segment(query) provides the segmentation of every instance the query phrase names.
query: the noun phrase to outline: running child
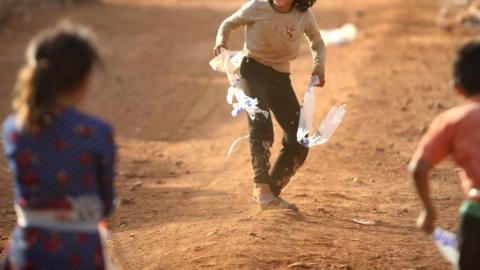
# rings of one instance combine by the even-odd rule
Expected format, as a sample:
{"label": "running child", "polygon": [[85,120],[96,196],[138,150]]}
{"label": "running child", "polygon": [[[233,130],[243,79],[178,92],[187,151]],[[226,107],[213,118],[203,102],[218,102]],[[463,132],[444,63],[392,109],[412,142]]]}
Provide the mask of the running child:
{"label": "running child", "polygon": [[416,189],[424,207],[417,221],[417,226],[430,235],[434,229],[436,216],[435,208],[431,199],[428,182],[429,178],[429,172],[440,162],[448,156],[452,156],[455,162],[462,170],[461,177],[465,200],[460,208],[460,222],[458,247],[460,254],[460,269],[480,269],[480,77],[478,73],[480,69],[480,41],[472,41],[459,50],[454,67],[454,82],[457,93],[466,98],[465,104],[453,108],[441,114],[434,119],[428,131],[420,142],[411,162],[410,167],[415,183]]}
{"label": "running child", "polygon": [[280,197],[281,190],[287,185],[291,178],[303,164],[308,154],[308,149],[297,142],[296,135],[299,123],[300,106],[290,80],[290,62],[298,57],[301,39],[305,34],[310,43],[314,63],[312,75],[318,76],[320,80],[318,86],[323,87],[325,83],[325,46],[320,34],[314,14],[310,9],[314,4],[316,0],[251,0],[222,23],[218,32],[214,54],[219,55],[222,48],[228,48],[229,39],[233,31],[240,26],[246,25],[245,43],[244,50],[247,55],[243,60],[241,67],[241,88],[248,96],[258,99],[260,109],[267,111],[271,110],[284,132],[282,143],[283,147],[272,169],[270,171],[270,151],[274,138],[272,118],[258,114],[254,121],[249,119],[251,157],[254,171],[254,191],[253,196],[262,209],[273,208],[285,208],[298,210],[294,204],[288,202]]}
{"label": "running child", "polygon": [[3,139],[9,166],[13,172],[14,188],[14,202],[18,223],[13,233],[9,249],[0,269],[105,269],[104,252],[99,225],[113,210],[114,191],[113,186],[116,149],[113,140],[114,136],[111,126],[103,121],[82,112],[78,108],[89,91],[89,84],[93,69],[100,59],[87,31],[82,28],[65,24],[43,32],[30,43],[26,55],[26,64],[20,72],[13,102],[14,114],[6,119],[3,128]]}

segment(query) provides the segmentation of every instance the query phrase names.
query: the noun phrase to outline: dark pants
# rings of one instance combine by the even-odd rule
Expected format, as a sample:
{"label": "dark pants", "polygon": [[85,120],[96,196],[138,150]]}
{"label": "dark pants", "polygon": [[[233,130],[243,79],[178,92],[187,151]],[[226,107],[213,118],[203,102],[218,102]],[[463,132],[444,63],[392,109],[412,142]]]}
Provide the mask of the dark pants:
{"label": "dark pants", "polygon": [[274,195],[278,196],[283,188],[287,185],[290,179],[303,164],[308,154],[308,149],[297,142],[296,137],[298,126],[300,106],[291,84],[290,78],[288,73],[281,73],[268,66],[259,63],[253,59],[246,57],[243,61],[241,67],[241,74],[242,76],[241,87],[249,97],[258,98],[258,107],[264,110],[273,112],[274,115],[284,132],[282,142],[283,147],[273,167],[270,172],[270,149],[274,140],[273,126],[271,117],[265,118],[262,114],[257,114],[255,120],[249,119],[250,139],[250,143],[255,183],[265,183],[269,184]]}
{"label": "dark pants", "polygon": [[460,252],[460,258],[459,265],[461,270],[476,270],[480,269],[480,218],[467,214],[462,216],[461,217],[459,235],[458,244],[458,248]]}

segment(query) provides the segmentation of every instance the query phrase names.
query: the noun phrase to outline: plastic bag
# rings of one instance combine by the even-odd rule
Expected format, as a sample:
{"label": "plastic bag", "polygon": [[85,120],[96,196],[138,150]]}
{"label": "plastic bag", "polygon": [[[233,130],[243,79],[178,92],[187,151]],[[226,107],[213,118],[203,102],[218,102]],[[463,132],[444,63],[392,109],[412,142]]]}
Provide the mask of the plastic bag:
{"label": "plastic bag", "polygon": [[[254,120],[257,114],[261,114],[266,118],[268,118],[270,112],[258,108],[258,100],[250,97],[245,94],[244,91],[239,88],[239,84],[241,76],[240,73],[240,69],[241,63],[245,55],[242,51],[232,51],[223,49],[220,54],[210,61],[210,66],[216,71],[226,73],[230,84],[227,93],[227,102],[232,105],[233,109],[231,113],[234,118],[244,111],[246,111],[251,119]],[[235,97],[236,102],[233,101]]]}
{"label": "plastic bag", "polygon": [[454,267],[454,269],[458,269],[459,257],[459,253],[457,249],[457,239],[455,234],[438,227],[434,231],[432,235],[433,240],[435,244],[438,248],[442,254]]}
{"label": "plastic bag", "polygon": [[356,38],[358,31],[356,26],[350,23],[349,23],[340,28],[328,30],[320,30],[323,39],[326,45],[343,45],[352,42]]}
{"label": "plastic bag", "polygon": [[339,105],[333,106],[316,131],[313,136],[309,136],[309,133],[313,125],[314,109],[315,96],[314,95],[315,85],[319,83],[319,79],[318,76],[314,76],[310,84],[305,93],[300,113],[299,126],[297,130],[297,141],[306,147],[312,147],[326,143],[330,138],[338,127],[342,121],[346,112],[345,105]]}

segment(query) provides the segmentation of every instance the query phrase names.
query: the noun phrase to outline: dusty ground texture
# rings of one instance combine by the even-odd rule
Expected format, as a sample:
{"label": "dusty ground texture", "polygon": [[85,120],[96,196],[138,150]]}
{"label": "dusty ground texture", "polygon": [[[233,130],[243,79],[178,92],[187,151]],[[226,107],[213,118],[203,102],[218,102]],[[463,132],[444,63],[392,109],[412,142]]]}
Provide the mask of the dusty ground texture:
{"label": "dusty ground texture", "polygon": [[[247,132],[245,118],[231,119],[225,99],[226,80],[222,74],[215,73],[207,66],[217,28],[222,19],[234,11],[243,1],[201,0],[111,0],[101,4],[92,4],[35,12],[26,19],[20,16],[0,28],[0,115],[3,119],[9,112],[10,93],[28,41],[38,30],[65,17],[89,25],[97,32],[107,67],[99,72],[86,108],[115,123],[119,140],[120,158],[117,186],[121,204],[111,222],[112,230],[110,250],[114,259],[122,269],[285,269],[296,262],[299,269],[450,269],[429,240],[413,227],[419,208],[406,167],[415,145],[434,115],[461,102],[449,87],[451,61],[456,47],[475,33],[443,30],[433,24],[439,5],[435,0],[362,0],[319,1],[314,10],[321,27],[335,27],[352,21],[360,27],[360,37],[351,45],[328,48],[327,87],[318,91],[316,121],[320,121],[331,105],[347,103],[348,112],[344,122],[329,143],[312,150],[305,165],[285,191],[285,197],[299,205],[302,212],[278,211],[261,212],[250,198],[252,177],[247,144],[243,141],[230,159],[223,157],[230,143]],[[439,225],[456,231],[457,208],[462,199],[458,179],[451,163],[446,162],[433,173],[433,195],[439,211]],[[4,254],[15,219],[12,209],[10,173],[2,156],[0,163],[0,255]],[[292,78],[299,97],[303,94],[311,69],[311,59],[305,43],[299,58],[293,65]],[[377,221],[376,226],[364,226],[351,222],[355,217]],[[242,31],[238,31],[232,48],[241,48]],[[281,131],[276,127],[277,141],[273,152],[278,152]]]}

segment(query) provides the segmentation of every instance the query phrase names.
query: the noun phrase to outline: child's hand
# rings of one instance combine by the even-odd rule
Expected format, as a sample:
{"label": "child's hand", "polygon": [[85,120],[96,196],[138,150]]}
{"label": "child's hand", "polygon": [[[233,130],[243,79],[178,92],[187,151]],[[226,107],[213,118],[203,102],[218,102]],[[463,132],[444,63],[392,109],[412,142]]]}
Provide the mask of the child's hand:
{"label": "child's hand", "polygon": [[217,55],[221,54],[222,47],[224,49],[228,49],[226,45],[222,45],[222,44],[220,45],[216,45],[213,50],[214,56],[219,56]]}
{"label": "child's hand", "polygon": [[314,76],[318,76],[319,80],[319,83],[314,86],[319,87],[324,87],[324,86],[326,82],[324,73],[316,72],[312,74],[312,78]]}
{"label": "child's hand", "polygon": [[417,219],[417,228],[421,229],[423,231],[428,234],[430,234],[433,232],[435,225],[436,215],[434,211],[432,210],[425,210],[420,213],[420,214]]}

